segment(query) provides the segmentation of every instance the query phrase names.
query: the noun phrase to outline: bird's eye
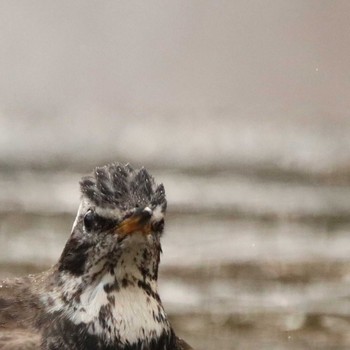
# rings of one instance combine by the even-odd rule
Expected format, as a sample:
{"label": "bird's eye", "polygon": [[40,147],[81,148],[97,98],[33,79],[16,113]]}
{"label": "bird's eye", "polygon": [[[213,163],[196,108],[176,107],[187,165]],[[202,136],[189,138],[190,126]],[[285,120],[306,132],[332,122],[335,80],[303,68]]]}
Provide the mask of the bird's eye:
{"label": "bird's eye", "polygon": [[95,214],[90,208],[86,213],[84,217],[84,226],[86,230],[86,231],[90,232],[92,229],[94,225]]}
{"label": "bird's eye", "polygon": [[152,228],[154,232],[159,232],[161,233],[163,231],[164,227],[164,219],[161,219],[160,221],[153,223]]}

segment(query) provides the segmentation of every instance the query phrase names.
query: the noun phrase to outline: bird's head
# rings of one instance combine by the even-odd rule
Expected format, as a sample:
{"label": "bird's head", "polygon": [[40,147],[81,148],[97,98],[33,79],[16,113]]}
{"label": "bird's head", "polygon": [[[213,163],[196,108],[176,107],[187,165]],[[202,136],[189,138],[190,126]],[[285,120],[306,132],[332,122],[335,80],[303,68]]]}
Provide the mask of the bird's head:
{"label": "bird's head", "polygon": [[161,251],[160,240],[164,225],[164,217],[167,204],[163,185],[157,185],[151,175],[143,168],[136,170],[129,165],[123,165],[116,163],[95,169],[91,175],[83,177],[80,182],[81,194],[81,202],[76,219],[73,225],[72,233],[61,256],[58,266],[60,271],[64,271],[77,276],[95,276],[100,274],[104,271],[110,271],[114,274],[127,275],[132,274],[157,280],[159,257]]}

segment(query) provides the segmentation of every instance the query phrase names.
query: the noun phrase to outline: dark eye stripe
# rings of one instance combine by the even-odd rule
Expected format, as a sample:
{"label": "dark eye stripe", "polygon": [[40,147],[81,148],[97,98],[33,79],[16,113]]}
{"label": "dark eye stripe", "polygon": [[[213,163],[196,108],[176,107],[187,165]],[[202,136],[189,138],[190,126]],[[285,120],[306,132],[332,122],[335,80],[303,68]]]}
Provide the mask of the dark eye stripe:
{"label": "dark eye stripe", "polygon": [[115,220],[108,218],[103,217],[99,215],[95,212],[90,209],[86,214],[84,218],[84,224],[88,232],[93,232],[91,231],[98,232],[106,231],[110,229],[111,229],[116,226],[117,222],[117,220]]}
{"label": "dark eye stripe", "polygon": [[152,224],[152,227],[153,231],[160,233],[162,233],[164,229],[164,219],[160,219],[162,220],[156,222]]}
{"label": "dark eye stripe", "polygon": [[103,217],[97,214],[95,214],[96,216],[96,222],[95,224],[98,231],[105,231],[111,229],[116,226],[117,222],[117,220],[115,220],[108,218]]}

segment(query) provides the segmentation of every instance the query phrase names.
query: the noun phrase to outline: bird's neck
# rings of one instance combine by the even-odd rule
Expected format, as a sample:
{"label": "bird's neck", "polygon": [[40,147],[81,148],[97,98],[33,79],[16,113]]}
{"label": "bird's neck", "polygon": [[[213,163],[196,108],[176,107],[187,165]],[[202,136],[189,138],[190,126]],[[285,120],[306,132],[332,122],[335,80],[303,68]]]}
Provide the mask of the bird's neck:
{"label": "bird's neck", "polygon": [[171,342],[172,336],[172,331],[157,291],[157,280],[153,269],[150,264],[138,265],[124,260],[120,259],[116,267],[93,274],[78,276],[65,272],[57,271],[55,275],[56,283],[54,288],[44,296],[49,312],[53,313],[57,312],[66,317],[68,321],[77,326],[85,325],[88,334],[97,337],[107,344],[155,344],[159,342]]}

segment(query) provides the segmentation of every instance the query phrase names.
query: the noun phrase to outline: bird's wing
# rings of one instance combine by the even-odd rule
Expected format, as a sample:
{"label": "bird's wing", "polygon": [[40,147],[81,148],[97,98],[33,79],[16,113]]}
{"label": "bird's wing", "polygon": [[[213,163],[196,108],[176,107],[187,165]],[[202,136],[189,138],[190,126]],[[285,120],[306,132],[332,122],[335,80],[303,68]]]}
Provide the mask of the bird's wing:
{"label": "bird's wing", "polygon": [[0,296],[0,329],[23,328],[24,329],[33,325],[34,321],[39,313],[41,307],[38,299],[39,297],[32,292],[30,282],[25,279],[17,279],[13,280],[1,281]]}
{"label": "bird's wing", "polygon": [[0,329],[0,350],[40,350],[41,338],[39,334],[34,333],[24,330],[15,329],[9,330],[4,330]]}
{"label": "bird's wing", "polygon": [[176,350],[194,350],[189,344],[182,339],[178,337],[176,337],[176,343],[177,345]]}
{"label": "bird's wing", "polygon": [[40,332],[35,328],[35,324],[38,317],[42,310],[42,305],[40,302],[38,294],[34,292],[35,280],[35,276],[30,277],[19,278],[11,280],[0,281],[0,350],[33,350],[40,349]]}

